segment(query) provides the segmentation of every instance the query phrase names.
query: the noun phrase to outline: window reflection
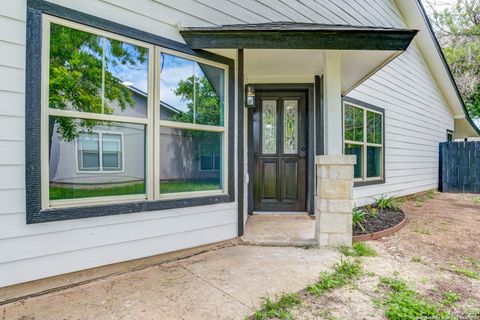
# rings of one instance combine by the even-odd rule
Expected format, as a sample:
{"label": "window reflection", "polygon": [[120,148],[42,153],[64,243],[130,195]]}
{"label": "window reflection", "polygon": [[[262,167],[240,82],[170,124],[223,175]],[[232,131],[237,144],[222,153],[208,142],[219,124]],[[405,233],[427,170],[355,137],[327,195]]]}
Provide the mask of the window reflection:
{"label": "window reflection", "polygon": [[145,118],[147,113],[148,63],[148,49],[138,46],[52,23],[50,31],[49,100],[49,107],[56,109],[124,116]]}
{"label": "window reflection", "polygon": [[[50,200],[62,200],[78,198],[84,198],[119,195],[145,194],[145,126],[136,124],[108,122],[104,121],[89,121],[89,128],[84,125],[85,120],[57,117],[50,117],[54,129],[50,132],[49,169]],[[74,122],[76,126],[84,129],[73,136],[65,135],[62,128],[62,123],[65,119]]]}
{"label": "window reflection", "polygon": [[222,133],[183,129],[178,129],[162,127],[160,134],[160,192],[163,194],[170,193],[215,190],[222,190],[222,185],[221,163],[222,153]]}
{"label": "window reflection", "polygon": [[161,60],[160,88],[161,110],[160,116],[162,120],[199,124],[219,126],[223,126],[224,76],[224,70],[219,68],[172,55],[161,53]]}

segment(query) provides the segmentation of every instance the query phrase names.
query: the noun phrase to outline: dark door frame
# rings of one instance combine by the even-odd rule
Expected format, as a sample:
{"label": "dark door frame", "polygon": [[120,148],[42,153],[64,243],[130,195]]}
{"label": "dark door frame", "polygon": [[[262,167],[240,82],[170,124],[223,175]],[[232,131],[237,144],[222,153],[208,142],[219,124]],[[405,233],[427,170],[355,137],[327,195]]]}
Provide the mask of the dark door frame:
{"label": "dark door frame", "polygon": [[[315,118],[314,83],[303,83],[301,84],[251,84],[255,87],[255,91],[269,92],[282,91],[293,91],[304,92],[306,95],[307,133],[308,154],[307,159],[307,202],[306,209],[309,214],[314,214],[314,204],[315,182],[315,156],[316,152],[315,137]],[[248,109],[248,134],[247,138],[248,144],[248,152],[247,156],[248,160],[248,177],[249,175],[247,198],[248,196],[248,214],[253,214],[253,168],[254,164],[253,141],[253,109]]]}

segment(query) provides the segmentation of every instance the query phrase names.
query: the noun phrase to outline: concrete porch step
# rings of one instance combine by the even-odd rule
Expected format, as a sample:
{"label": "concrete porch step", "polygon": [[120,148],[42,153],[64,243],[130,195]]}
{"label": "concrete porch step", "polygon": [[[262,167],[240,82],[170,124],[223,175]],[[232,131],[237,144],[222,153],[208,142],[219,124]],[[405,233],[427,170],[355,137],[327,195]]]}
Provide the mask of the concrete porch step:
{"label": "concrete porch step", "polygon": [[266,215],[262,214],[254,215],[249,216],[246,225],[244,234],[242,238],[243,242],[248,245],[271,246],[275,246],[284,247],[288,246],[299,247],[308,247],[316,245],[315,236],[315,217],[306,214],[302,215],[281,213],[283,214],[270,214]]}

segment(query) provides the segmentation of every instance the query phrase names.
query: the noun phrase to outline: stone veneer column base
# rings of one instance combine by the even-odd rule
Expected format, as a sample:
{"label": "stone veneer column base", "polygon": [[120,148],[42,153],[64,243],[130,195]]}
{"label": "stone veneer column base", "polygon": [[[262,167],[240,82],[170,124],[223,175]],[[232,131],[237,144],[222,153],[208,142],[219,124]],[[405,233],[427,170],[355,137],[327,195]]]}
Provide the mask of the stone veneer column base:
{"label": "stone veneer column base", "polygon": [[320,247],[326,247],[351,246],[352,242],[352,221],[354,167],[356,160],[356,156],[352,155],[326,155],[316,157],[317,185],[315,205],[316,226],[315,233],[316,241]]}

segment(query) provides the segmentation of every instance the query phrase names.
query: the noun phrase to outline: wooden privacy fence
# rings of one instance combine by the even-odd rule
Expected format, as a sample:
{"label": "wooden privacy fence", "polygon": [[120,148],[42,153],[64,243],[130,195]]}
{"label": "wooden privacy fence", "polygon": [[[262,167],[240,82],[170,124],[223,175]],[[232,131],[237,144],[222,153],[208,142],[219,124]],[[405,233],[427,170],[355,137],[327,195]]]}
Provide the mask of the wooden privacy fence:
{"label": "wooden privacy fence", "polygon": [[480,141],[478,142],[448,142],[440,143],[439,170],[439,189],[443,192],[470,193],[480,193]]}

